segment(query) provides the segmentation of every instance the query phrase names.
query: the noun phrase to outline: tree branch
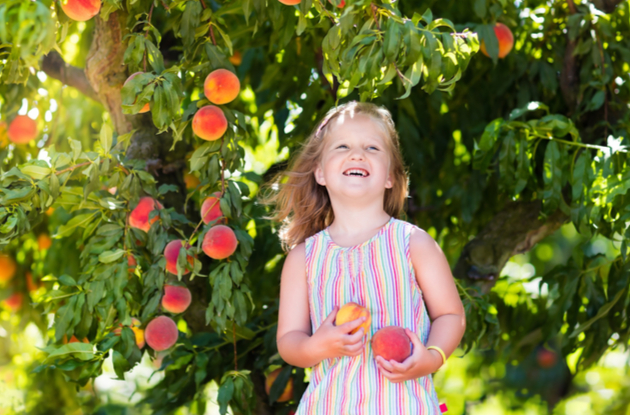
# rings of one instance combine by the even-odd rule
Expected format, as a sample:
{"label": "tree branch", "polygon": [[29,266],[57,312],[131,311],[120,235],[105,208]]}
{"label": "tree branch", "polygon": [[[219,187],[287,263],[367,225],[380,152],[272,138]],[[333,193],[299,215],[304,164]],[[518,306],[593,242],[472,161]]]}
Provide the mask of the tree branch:
{"label": "tree branch", "polygon": [[98,96],[90,84],[83,69],[67,64],[63,59],[59,53],[53,50],[47,55],[43,57],[41,70],[50,77],[58,80],[64,84],[76,89],[89,98],[98,102],[100,101]]}
{"label": "tree branch", "polygon": [[538,242],[555,231],[568,220],[567,216],[559,210],[550,216],[544,221],[539,219],[542,206],[540,200],[531,202],[511,202],[489,222],[473,240],[466,244],[455,267],[454,274],[456,278],[467,281],[471,284],[480,284],[483,292],[487,292],[491,289],[504,266],[511,256],[528,251]]}

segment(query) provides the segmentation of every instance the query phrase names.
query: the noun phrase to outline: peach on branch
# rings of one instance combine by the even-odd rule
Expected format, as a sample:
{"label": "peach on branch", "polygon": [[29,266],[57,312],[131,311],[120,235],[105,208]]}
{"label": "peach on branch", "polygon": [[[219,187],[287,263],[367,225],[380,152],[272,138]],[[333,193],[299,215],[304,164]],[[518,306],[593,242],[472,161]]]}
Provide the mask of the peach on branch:
{"label": "peach on branch", "polygon": [[148,345],[155,351],[160,351],[168,349],[174,345],[177,341],[178,335],[178,331],[176,323],[170,318],[166,316],[159,316],[152,320],[147,326],[145,332],[145,339]]}
{"label": "peach on branch", "polygon": [[0,121],[0,149],[5,147],[5,146],[9,144],[9,142],[7,134],[7,125],[4,121]]}
{"label": "peach on branch", "polygon": [[[143,74],[143,72],[135,72],[127,78],[128,79],[124,82],[123,86],[125,85],[138,75]],[[140,110],[138,113],[145,113],[149,111],[150,111],[150,104],[147,102]],[[135,105],[135,100],[134,103]]]}
{"label": "peach on branch", "polygon": [[199,109],[194,115],[192,123],[192,128],[194,133],[201,138],[208,141],[213,141],[221,138],[228,128],[228,122],[223,112],[220,108],[213,105],[208,105]]}
{"label": "peach on branch", "polygon": [[184,176],[184,180],[186,187],[186,189],[194,189],[201,183],[198,177],[191,173],[185,173]]}
{"label": "peach on branch", "polygon": [[223,216],[220,206],[220,201],[221,193],[216,191],[213,195],[206,198],[202,204],[201,209],[201,215],[204,223],[207,224]]}
{"label": "peach on branch", "polygon": [[96,15],[100,11],[101,5],[101,0],[61,0],[61,7],[66,15],[71,19],[77,21],[87,21]]}
{"label": "peach on branch", "polygon": [[6,299],[3,301],[3,305],[9,309],[13,312],[16,312],[20,310],[22,306],[23,300],[23,294],[19,292],[16,292],[11,295]]}
{"label": "peach on branch", "polygon": [[37,240],[39,249],[42,250],[46,250],[50,248],[52,244],[52,240],[49,235],[43,233],[39,235],[38,234]]}
{"label": "peach on branch", "polygon": [[295,5],[300,4],[300,1],[302,0],[277,0],[281,3],[287,5]]}
{"label": "peach on branch", "polygon": [[204,93],[210,102],[219,105],[228,103],[234,100],[238,95],[240,91],[240,82],[237,76],[231,71],[224,69],[217,69],[209,74],[206,78],[204,84]]}
{"label": "peach on branch", "polygon": [[0,253],[0,283],[5,283],[11,280],[14,276],[17,270],[17,266],[15,262],[12,258],[7,255]]}
{"label": "peach on branch", "polygon": [[[501,23],[497,23],[494,27],[494,31],[498,41],[499,47],[498,57],[503,58],[508,55],[512,48],[514,44],[514,39],[513,35],[511,31],[505,24]],[[481,52],[485,55],[489,57],[486,48],[485,43],[486,42],[482,41],[480,47]]]}
{"label": "peach on branch", "polygon": [[70,340],[68,340],[66,335],[64,335],[62,339],[62,343],[65,344],[81,342],[85,343],[89,343],[89,339],[85,338],[82,340],[80,340],[74,335],[71,336]]}
{"label": "peach on branch", "polygon": [[209,229],[205,235],[202,244],[203,251],[210,257],[214,259],[225,259],[234,253],[237,247],[238,241],[234,232],[231,228],[225,225],[216,225]]}
{"label": "peach on branch", "polygon": [[38,289],[38,285],[34,282],[33,277],[31,272],[27,271],[25,274],[26,284],[27,290],[30,292],[36,291]]}
{"label": "peach on branch", "polygon": [[556,365],[557,360],[557,356],[556,352],[547,349],[543,347],[538,350],[536,354],[536,358],[538,365],[542,368],[547,369],[552,367]]}
{"label": "peach on branch", "polygon": [[187,288],[182,286],[168,285],[164,285],[164,295],[162,298],[162,306],[166,311],[177,314],[185,311],[191,303],[192,298],[190,290]]}
{"label": "peach on branch", "polygon": [[[132,323],[130,327],[134,333],[136,345],[137,345],[139,349],[143,348],[145,344],[144,330],[140,329],[141,323],[137,318],[132,318]],[[122,332],[122,323],[117,328],[112,331],[116,336],[120,336]]]}
{"label": "peach on branch", "polygon": [[[346,2],[344,1],[346,0],[341,0],[341,1],[337,7],[340,8],[346,7],[345,6]],[[329,3],[333,4],[334,3],[330,0],[328,0],[329,2]]]}
{"label": "peach on branch", "polygon": [[11,122],[7,131],[8,138],[15,144],[24,144],[29,142],[37,137],[38,133],[37,125],[35,121],[25,115],[18,115]]}
{"label": "peach on branch", "polygon": [[231,63],[236,66],[239,66],[242,62],[242,55],[240,51],[236,50],[235,50],[233,54],[233,55],[228,58],[230,62]]}
{"label": "peach on branch", "polygon": [[[179,255],[181,246],[184,246],[184,242],[181,240],[175,240],[168,243],[165,248],[164,253],[166,260],[166,270],[171,273],[177,275],[177,262]],[[192,268],[194,264],[194,258],[188,254],[187,259]],[[183,275],[187,274],[191,271],[184,271]]]}
{"label": "peach on branch", "polygon": [[338,311],[335,320],[335,325],[338,326],[348,322],[353,321],[359,318],[365,317],[366,319],[362,324],[350,332],[351,335],[357,332],[362,328],[364,329],[364,334],[367,334],[369,330],[371,321],[371,316],[368,310],[364,307],[354,302],[350,302],[343,305]]}
{"label": "peach on branch", "polygon": [[[292,398],[293,390],[293,381],[290,377],[281,395],[278,397],[277,402],[286,402]],[[266,378],[265,385],[265,389],[267,394],[269,395],[272,386],[280,372],[281,372],[282,368],[278,368],[270,373]]]}
{"label": "peach on branch", "polygon": [[163,209],[162,205],[154,199],[150,197],[142,197],[137,206],[133,210],[129,216],[129,224],[130,226],[144,231],[148,233],[152,224],[159,218],[156,216],[149,220],[150,213],[155,209],[157,204],[158,209]]}
{"label": "peach on branch", "polygon": [[395,360],[402,363],[411,353],[411,344],[408,336],[403,328],[396,326],[388,326],[379,330],[372,336],[371,343],[374,356],[380,356],[386,360]]}

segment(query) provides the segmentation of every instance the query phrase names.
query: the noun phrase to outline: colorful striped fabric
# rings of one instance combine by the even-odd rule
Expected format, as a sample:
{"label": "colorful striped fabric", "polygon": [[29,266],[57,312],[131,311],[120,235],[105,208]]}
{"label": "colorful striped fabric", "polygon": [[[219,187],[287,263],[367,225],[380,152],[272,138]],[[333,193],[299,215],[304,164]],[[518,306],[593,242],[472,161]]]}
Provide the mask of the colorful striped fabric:
{"label": "colorful striped fabric", "polygon": [[423,344],[427,343],[430,327],[430,322],[414,272],[409,253],[409,234],[415,225],[392,218],[375,236],[362,244],[347,248],[336,245],[326,229],[306,239],[306,269],[309,292],[309,304],[312,329],[314,333],[334,307],[353,301],[368,308],[372,316],[371,327],[367,334],[365,351],[359,356],[326,359],[313,367],[309,384],[299,404],[297,415],[314,414],[320,415],[371,414],[408,414],[437,415],[441,413],[431,375],[399,383],[392,383],[379,372],[370,347],[371,336],[380,328],[392,325],[404,327],[416,332]]}

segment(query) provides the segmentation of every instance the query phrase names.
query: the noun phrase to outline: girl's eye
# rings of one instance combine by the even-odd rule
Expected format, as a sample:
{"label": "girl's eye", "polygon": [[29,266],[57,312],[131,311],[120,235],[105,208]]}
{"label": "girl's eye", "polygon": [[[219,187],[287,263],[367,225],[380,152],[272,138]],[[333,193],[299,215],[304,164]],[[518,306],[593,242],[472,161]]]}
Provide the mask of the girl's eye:
{"label": "girl's eye", "polygon": [[378,147],[374,146],[369,146],[368,148],[370,149],[379,150]]}
{"label": "girl's eye", "polygon": [[349,148],[347,146],[342,144],[343,145],[340,145],[336,148]]}

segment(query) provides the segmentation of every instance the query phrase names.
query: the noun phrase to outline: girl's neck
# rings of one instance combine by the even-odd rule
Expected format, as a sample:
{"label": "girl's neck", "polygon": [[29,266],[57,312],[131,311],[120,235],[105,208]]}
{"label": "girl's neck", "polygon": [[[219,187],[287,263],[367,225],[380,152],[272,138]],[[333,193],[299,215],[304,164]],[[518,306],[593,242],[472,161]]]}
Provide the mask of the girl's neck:
{"label": "girl's neck", "polygon": [[357,206],[335,206],[334,201],[332,204],[334,215],[334,219],[328,231],[335,243],[341,246],[351,246],[358,245],[376,235],[379,231],[391,218],[389,214],[383,210],[382,203],[380,205],[370,205],[361,207]]}

